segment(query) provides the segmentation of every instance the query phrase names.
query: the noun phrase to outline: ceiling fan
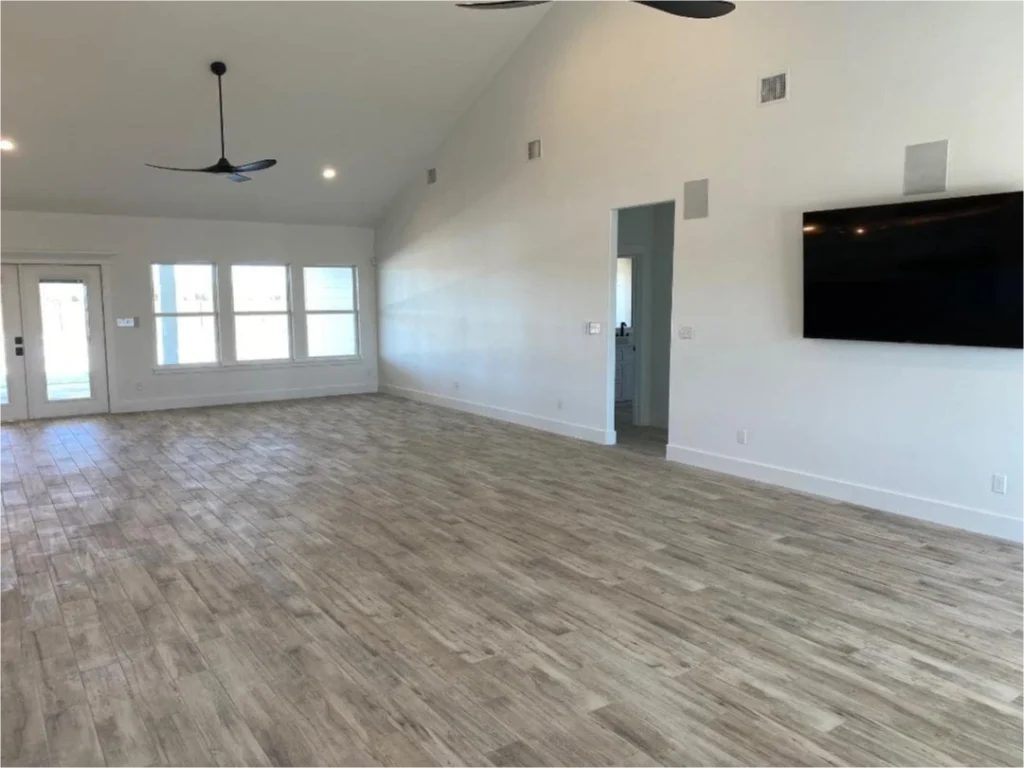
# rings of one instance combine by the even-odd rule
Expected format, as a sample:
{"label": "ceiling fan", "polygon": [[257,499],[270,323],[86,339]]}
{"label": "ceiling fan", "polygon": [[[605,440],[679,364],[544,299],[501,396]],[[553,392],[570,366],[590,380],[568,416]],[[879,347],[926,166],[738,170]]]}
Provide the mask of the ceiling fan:
{"label": "ceiling fan", "polygon": [[[699,0],[687,1],[633,0],[639,4],[680,17],[699,19],[715,18],[726,15],[735,9],[735,4],[727,0]],[[499,10],[529,7],[548,3],[553,0],[469,0],[456,3],[458,7],[474,9]]]}
{"label": "ceiling fan", "polygon": [[221,156],[215,164],[202,168],[182,168],[157,165],[146,163],[148,167],[166,170],[185,172],[207,173],[224,176],[234,182],[245,182],[252,179],[246,173],[267,169],[277,164],[276,159],[264,159],[235,166],[226,159],[225,152],[223,98],[221,79],[227,70],[225,62],[215,61],[210,66],[211,70],[217,77],[219,104]]}

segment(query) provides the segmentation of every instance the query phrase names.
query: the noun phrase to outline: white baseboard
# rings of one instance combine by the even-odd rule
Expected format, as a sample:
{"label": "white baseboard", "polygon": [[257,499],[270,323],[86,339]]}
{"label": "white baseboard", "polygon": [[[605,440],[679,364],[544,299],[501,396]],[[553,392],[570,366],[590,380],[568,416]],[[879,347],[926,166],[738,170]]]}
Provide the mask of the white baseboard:
{"label": "white baseboard", "polygon": [[431,393],[415,389],[382,384],[379,391],[392,395],[475,414],[604,445],[615,444],[615,433],[582,425],[537,416],[513,410]]}
{"label": "white baseboard", "polygon": [[356,384],[263,391],[242,392],[223,394],[130,400],[113,403],[111,409],[112,413],[125,413],[223,405],[240,404],[354,394],[377,393],[376,385],[365,384]]}
{"label": "white baseboard", "polygon": [[668,445],[666,459],[681,463],[863,506],[1018,542],[1024,540],[1024,521],[992,512],[813,474],[676,445]]}

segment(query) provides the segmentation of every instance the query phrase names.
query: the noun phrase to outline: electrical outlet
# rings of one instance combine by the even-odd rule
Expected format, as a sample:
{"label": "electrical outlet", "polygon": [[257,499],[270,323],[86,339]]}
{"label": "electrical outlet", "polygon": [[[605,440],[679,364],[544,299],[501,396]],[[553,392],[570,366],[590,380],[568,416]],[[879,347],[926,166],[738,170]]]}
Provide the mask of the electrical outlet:
{"label": "electrical outlet", "polygon": [[557,408],[562,411],[564,405],[563,401],[560,397],[557,401]]}
{"label": "electrical outlet", "polygon": [[736,440],[738,444],[744,445],[748,445],[748,430],[744,429],[739,429],[736,434]]}
{"label": "electrical outlet", "polygon": [[460,385],[459,381],[455,381],[454,380],[453,385],[454,390],[459,391],[460,387]]}
{"label": "electrical outlet", "polygon": [[1000,474],[993,474],[991,481],[991,489],[993,493],[1004,495],[1007,491],[1007,479],[1006,475]]}

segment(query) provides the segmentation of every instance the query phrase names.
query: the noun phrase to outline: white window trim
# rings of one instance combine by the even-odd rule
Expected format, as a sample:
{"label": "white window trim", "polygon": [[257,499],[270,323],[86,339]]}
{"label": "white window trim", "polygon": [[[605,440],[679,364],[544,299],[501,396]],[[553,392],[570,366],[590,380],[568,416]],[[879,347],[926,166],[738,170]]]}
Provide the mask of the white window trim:
{"label": "white window trim", "polygon": [[[150,305],[154,326],[149,338],[152,345],[152,373],[159,375],[312,367],[363,363],[359,265],[351,263],[302,263],[298,264],[266,261],[218,262],[208,260],[169,259],[150,262]],[[156,312],[152,299],[156,291],[152,266],[203,265],[212,267],[214,312],[164,313]],[[208,363],[159,364],[157,360],[157,317],[214,317],[216,361]],[[234,311],[234,288],[231,269],[236,266],[265,266],[284,267],[286,271],[288,307],[286,312]],[[238,361],[234,318],[239,315],[279,315],[288,315],[289,357]],[[352,270],[354,308],[350,310],[305,310],[304,271],[308,268],[342,268]],[[352,355],[309,356],[306,317],[311,314],[350,314],[354,316],[356,353]]]}
{"label": "white window trim", "polygon": [[[181,370],[195,370],[219,368],[222,363],[221,334],[220,329],[221,323],[219,307],[218,265],[212,261],[194,260],[178,260],[174,261],[159,261],[151,262],[149,271],[150,283],[150,307],[153,319],[153,330],[150,337],[153,345],[152,356],[154,372],[162,372]],[[153,299],[156,294],[156,286],[154,279],[153,267],[178,265],[189,266],[199,265],[211,267],[212,279],[212,294],[213,312],[177,312],[173,313],[157,312]],[[159,325],[158,320],[165,317],[212,317],[214,322],[214,345],[216,361],[207,363],[179,363],[163,364],[159,363],[157,336]]]}
{"label": "white window trim", "polygon": [[288,361],[280,360],[243,362],[222,364],[165,366],[153,370],[154,375],[176,375],[192,373],[236,372],[248,370],[257,370],[323,368],[360,364],[362,359],[355,356],[333,356]]}
{"label": "white window trim", "polygon": [[[229,367],[236,368],[252,367],[259,368],[276,365],[289,365],[297,361],[294,324],[295,297],[293,293],[292,265],[287,263],[261,262],[232,262],[229,266],[230,279],[231,325],[231,335],[234,347],[232,351],[233,360]],[[233,269],[237,267],[284,267],[286,282],[285,294],[288,308],[284,311],[237,311],[234,306],[235,291]],[[241,316],[281,316],[287,316],[287,332],[289,347],[288,356],[242,360],[238,360],[238,349],[236,317]]]}
{"label": "white window trim", "polygon": [[[304,347],[302,360],[312,362],[347,362],[362,360],[361,327],[359,293],[359,267],[354,264],[318,264],[304,264],[300,266],[300,283],[298,287],[300,292]],[[305,305],[305,270],[320,268],[350,269],[352,274],[353,310],[308,310]],[[308,344],[308,315],[352,315],[354,319],[356,352],[351,355],[328,355],[314,356],[309,353]]]}

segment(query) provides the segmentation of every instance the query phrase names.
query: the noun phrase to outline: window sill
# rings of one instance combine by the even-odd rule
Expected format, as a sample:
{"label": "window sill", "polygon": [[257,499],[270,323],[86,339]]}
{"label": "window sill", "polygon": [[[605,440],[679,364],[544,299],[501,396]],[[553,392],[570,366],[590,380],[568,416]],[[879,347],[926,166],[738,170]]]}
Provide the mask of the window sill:
{"label": "window sill", "polygon": [[237,362],[203,365],[183,365],[155,367],[152,371],[154,375],[174,375],[196,373],[233,372],[252,370],[318,368],[361,364],[365,362],[361,355],[341,357],[317,358],[298,360]]}

